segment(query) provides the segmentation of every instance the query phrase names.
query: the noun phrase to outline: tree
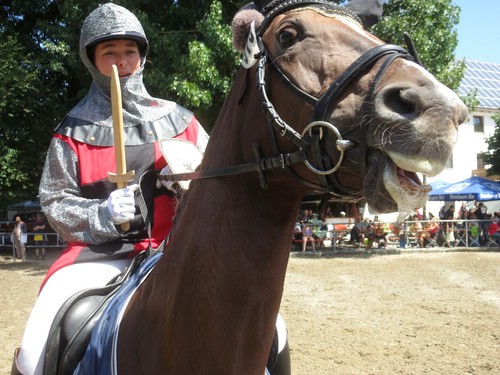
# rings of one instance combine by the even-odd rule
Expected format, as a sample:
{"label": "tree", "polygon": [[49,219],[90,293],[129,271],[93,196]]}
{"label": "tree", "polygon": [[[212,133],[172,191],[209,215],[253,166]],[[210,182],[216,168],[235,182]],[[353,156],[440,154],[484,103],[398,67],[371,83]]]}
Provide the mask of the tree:
{"label": "tree", "polygon": [[421,60],[427,69],[441,82],[453,90],[457,90],[464,75],[465,65],[462,61],[457,62],[454,55],[454,51],[458,43],[457,32],[454,28],[459,22],[460,7],[451,4],[451,0],[389,0],[384,6],[384,13],[383,20],[373,27],[373,32],[386,42],[405,46],[403,33],[408,32],[413,40]]}
{"label": "tree", "polygon": [[486,139],[488,146],[488,151],[481,154],[486,165],[490,165],[487,169],[487,176],[500,175],[500,114],[496,114],[492,117],[495,123],[495,131],[490,137]]}
{"label": "tree", "polygon": [[49,138],[49,128],[39,121],[40,108],[47,104],[47,98],[37,96],[43,84],[38,78],[38,68],[34,54],[28,51],[19,44],[15,36],[5,36],[1,33],[0,44],[0,52],[2,59],[0,66],[0,117],[0,137],[2,141],[0,145],[0,190],[2,194],[2,202],[5,206],[19,199],[33,199],[33,192],[38,182],[37,177],[43,157],[35,153],[38,148],[38,142],[42,141],[46,145]]}
{"label": "tree", "polygon": [[[162,78],[160,79],[148,79],[146,84],[161,96],[175,99],[195,112],[200,121],[208,131],[210,131],[226,96],[231,86],[232,81],[239,64],[239,55],[232,49],[232,37],[229,25],[231,18],[225,17],[221,1],[213,1],[207,11],[204,17],[200,17],[200,21],[196,22],[190,35],[181,35],[176,31],[171,32],[172,37],[167,37],[161,40],[161,51],[180,51],[183,45],[187,45],[175,61],[161,60],[148,78]],[[156,82],[165,82],[163,92]]]}

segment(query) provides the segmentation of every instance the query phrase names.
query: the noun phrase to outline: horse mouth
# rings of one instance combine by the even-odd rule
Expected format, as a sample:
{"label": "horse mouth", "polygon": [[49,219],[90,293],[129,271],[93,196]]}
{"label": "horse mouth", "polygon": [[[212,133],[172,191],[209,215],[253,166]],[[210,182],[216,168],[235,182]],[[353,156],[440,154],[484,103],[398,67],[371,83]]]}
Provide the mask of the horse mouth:
{"label": "horse mouth", "polygon": [[442,163],[429,160],[415,156],[407,156],[400,154],[394,155],[394,153],[379,150],[371,152],[368,160],[366,173],[364,177],[364,193],[366,200],[373,212],[384,213],[397,212],[409,214],[422,207],[427,203],[429,193],[432,189],[430,185],[422,183],[419,174],[428,175],[433,175],[441,169]]}
{"label": "horse mouth", "polygon": [[384,184],[386,190],[397,205],[398,211],[411,212],[425,205],[428,199],[428,195],[433,188],[429,185],[424,185],[417,174],[417,172],[405,169],[397,165],[391,160],[386,166],[383,174]]}

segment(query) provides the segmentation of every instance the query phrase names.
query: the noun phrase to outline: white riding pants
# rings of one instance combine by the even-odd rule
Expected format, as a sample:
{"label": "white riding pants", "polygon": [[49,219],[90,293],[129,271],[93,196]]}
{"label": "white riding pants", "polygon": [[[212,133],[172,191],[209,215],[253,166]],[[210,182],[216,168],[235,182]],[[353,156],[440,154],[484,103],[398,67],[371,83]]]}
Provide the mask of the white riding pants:
{"label": "white riding pants", "polygon": [[130,259],[110,260],[97,263],[80,263],[67,266],[59,270],[49,278],[36,301],[26,326],[18,358],[18,368],[25,375],[42,375],[45,347],[46,342],[52,322],[61,305],[70,297],[76,293],[85,289],[105,286],[111,279],[123,271],[130,263]]}

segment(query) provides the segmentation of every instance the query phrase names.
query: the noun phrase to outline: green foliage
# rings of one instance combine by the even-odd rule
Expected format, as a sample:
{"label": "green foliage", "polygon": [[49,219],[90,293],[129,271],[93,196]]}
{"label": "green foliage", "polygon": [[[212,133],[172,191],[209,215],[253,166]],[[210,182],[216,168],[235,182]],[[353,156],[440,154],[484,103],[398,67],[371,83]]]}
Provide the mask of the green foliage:
{"label": "green foliage", "polygon": [[[2,196],[0,210],[17,199],[32,197],[37,190],[39,174],[43,160],[43,153],[40,160],[34,151],[38,148],[37,143],[45,138],[39,134],[38,129],[43,132],[44,127],[39,118],[40,111],[45,105],[48,98],[39,97],[39,93],[43,88],[43,83],[39,79],[39,66],[35,54],[26,50],[15,35],[10,36],[0,33],[0,52],[2,59],[0,66],[0,116],[0,137],[2,141],[0,145],[0,189]],[[49,137],[45,137],[46,142]]]}
{"label": "green foliage", "polygon": [[232,48],[232,37],[229,25],[222,23],[222,12],[221,3],[213,2],[208,15],[196,25],[197,31],[203,36],[203,40],[194,40],[189,43],[188,54],[180,58],[180,70],[171,76],[171,87],[176,93],[180,102],[191,103],[191,108],[199,108],[203,114],[198,116],[206,128],[210,129],[230,88],[233,76],[239,63],[239,56]]}
{"label": "green foliage", "polygon": [[488,144],[488,151],[482,154],[483,159],[486,165],[488,165],[487,172],[488,176],[496,175],[500,175],[500,114],[496,113],[493,117],[495,124],[495,130],[493,134],[485,140]]}
{"label": "green foliage", "polygon": [[473,112],[477,107],[480,103],[479,99],[477,97],[477,89],[470,91],[467,95],[463,96],[464,95],[459,95],[464,104],[466,105],[469,112]]}
{"label": "green foliage", "polygon": [[454,51],[458,43],[457,32],[454,28],[459,22],[460,7],[451,4],[451,0],[391,0],[384,5],[384,16],[382,22],[374,26],[372,31],[386,42],[405,46],[403,36],[404,32],[408,32],[412,38],[421,59],[426,68],[444,84],[454,90],[458,89],[465,70],[465,64],[461,61],[455,61]]}

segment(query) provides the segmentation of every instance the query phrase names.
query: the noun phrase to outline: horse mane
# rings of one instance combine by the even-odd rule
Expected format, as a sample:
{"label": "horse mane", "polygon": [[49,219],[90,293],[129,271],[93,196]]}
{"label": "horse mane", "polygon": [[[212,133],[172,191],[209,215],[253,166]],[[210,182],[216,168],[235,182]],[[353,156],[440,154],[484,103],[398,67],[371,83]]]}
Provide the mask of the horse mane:
{"label": "horse mane", "polygon": [[[170,232],[171,236],[175,231],[181,218],[189,196],[189,189],[187,190],[182,190],[177,196],[177,203],[173,220],[172,228]],[[191,184],[195,183],[197,181],[191,181]]]}
{"label": "horse mane", "polygon": [[[190,195],[189,194],[189,189],[185,190],[181,189],[177,189],[178,193],[176,196],[176,200],[175,213],[173,219],[172,226],[169,237],[171,237],[175,232],[180,221]],[[188,186],[193,187],[199,180],[192,180]],[[197,171],[201,168],[198,166],[195,171]]]}

